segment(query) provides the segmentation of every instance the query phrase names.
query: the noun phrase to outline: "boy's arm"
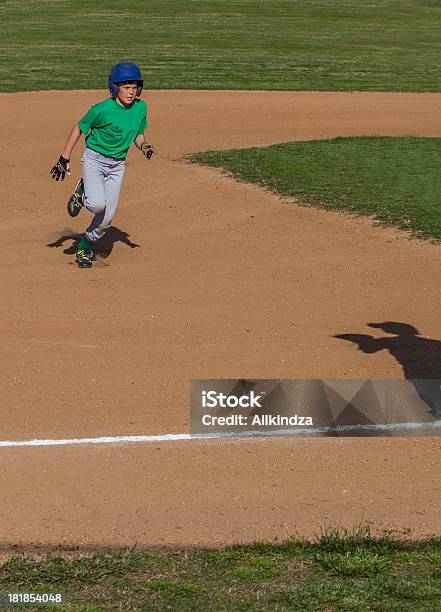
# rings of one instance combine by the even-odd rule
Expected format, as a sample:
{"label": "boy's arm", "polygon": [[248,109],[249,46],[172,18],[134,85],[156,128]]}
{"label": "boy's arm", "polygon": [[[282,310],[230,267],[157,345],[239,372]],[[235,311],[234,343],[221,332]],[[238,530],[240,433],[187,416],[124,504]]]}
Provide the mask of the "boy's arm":
{"label": "boy's arm", "polygon": [[146,142],[144,134],[138,134],[134,141],[136,147],[145,155],[147,159],[150,159],[155,152],[155,151],[152,145]]}
{"label": "boy's arm", "polygon": [[69,163],[72,152],[82,133],[77,123],[71,131],[69,135],[64,149],[60,157],[56,163],[51,170],[52,178],[57,181],[61,179],[63,181],[66,174],[70,174],[70,165]]}
{"label": "boy's arm", "polygon": [[65,159],[70,160],[71,155],[74,148],[80,138],[82,133],[77,123],[72,129],[69,135],[64,149],[62,155]]}

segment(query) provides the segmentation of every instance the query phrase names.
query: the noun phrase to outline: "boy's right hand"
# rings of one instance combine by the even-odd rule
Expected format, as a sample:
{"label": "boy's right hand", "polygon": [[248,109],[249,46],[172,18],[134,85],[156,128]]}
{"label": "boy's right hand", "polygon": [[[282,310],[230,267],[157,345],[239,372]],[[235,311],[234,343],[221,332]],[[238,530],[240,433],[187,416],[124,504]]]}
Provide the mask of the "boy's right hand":
{"label": "boy's right hand", "polygon": [[66,174],[70,175],[70,167],[69,160],[61,156],[60,157],[56,164],[52,167],[51,172],[52,178],[57,181],[64,180]]}

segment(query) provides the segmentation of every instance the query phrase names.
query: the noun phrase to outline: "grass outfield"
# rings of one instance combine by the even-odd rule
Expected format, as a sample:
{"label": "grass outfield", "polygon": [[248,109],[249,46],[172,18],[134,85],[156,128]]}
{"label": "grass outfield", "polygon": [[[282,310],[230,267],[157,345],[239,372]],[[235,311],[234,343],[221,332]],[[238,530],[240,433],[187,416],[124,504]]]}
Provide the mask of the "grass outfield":
{"label": "grass outfield", "polygon": [[303,142],[292,142],[265,147],[200,153],[188,156],[189,161],[223,168],[238,178],[258,184],[285,196],[297,197],[302,204],[342,210],[363,215],[371,215],[382,223],[411,231],[416,237],[441,239],[441,138],[393,137],[349,137]]}
{"label": "grass outfield", "polygon": [[147,88],[329,90],[441,91],[441,4],[439,0],[270,0],[108,0],[0,0],[0,90],[6,92],[21,90],[102,88],[112,63],[130,58],[141,65]]}
{"label": "grass outfield", "polygon": [[69,599],[63,609],[88,610],[122,609],[127,610],[300,610],[304,611],[379,610],[441,610],[441,539],[417,543],[407,543],[390,537],[372,538],[367,529],[359,529],[350,535],[330,530],[314,543],[293,542],[279,545],[259,545],[216,551],[157,555],[140,553],[83,556],[72,561],[58,556],[37,561],[22,556],[13,558],[0,567],[0,591],[64,591]]}

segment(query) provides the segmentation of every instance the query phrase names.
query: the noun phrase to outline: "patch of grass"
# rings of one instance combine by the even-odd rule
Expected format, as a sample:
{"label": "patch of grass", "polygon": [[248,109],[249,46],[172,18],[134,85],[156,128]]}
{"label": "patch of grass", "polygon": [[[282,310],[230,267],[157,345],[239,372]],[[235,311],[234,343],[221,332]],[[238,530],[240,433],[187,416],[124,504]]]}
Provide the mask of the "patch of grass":
{"label": "patch of grass", "polygon": [[280,576],[280,572],[275,570],[275,566],[274,562],[271,558],[267,559],[263,558],[254,558],[249,560],[246,564],[239,567],[231,572],[231,576],[252,582],[259,580],[270,580]]}
{"label": "patch of grass", "polygon": [[403,544],[399,541],[386,536],[373,538],[368,524],[351,531],[332,528],[324,530],[310,548],[312,561],[321,569],[331,575],[338,575],[350,577],[369,577],[385,572],[390,566],[390,554],[402,549]]}
{"label": "patch of grass", "polygon": [[259,544],[252,546],[238,546],[218,551],[179,552],[157,555],[143,553],[95,554],[72,559],[51,556],[38,560],[23,556],[12,558],[0,567],[0,590],[62,590],[68,593],[67,609],[86,610],[128,609],[133,610],[307,610],[441,610],[441,576],[439,570],[441,542],[435,539],[422,542],[405,542],[389,536],[373,537],[366,526],[353,531],[327,529],[312,542],[292,541],[277,545]]}
{"label": "patch of grass", "polygon": [[337,209],[364,215],[368,215],[385,224],[409,230],[419,237],[441,239],[441,138],[393,137],[351,137],[316,141],[284,143],[267,147],[199,153],[187,157],[191,161],[224,169],[238,178],[255,183],[282,195],[298,198],[300,204],[317,206],[328,209]]}
{"label": "patch of grass", "polygon": [[440,91],[441,87],[439,60],[441,49],[441,3],[437,0],[340,0],[336,3],[330,0],[172,0],[123,0],[75,0],[9,0],[0,4],[0,88],[6,92],[21,90],[98,88],[104,87],[111,64],[129,58],[139,63],[148,88],[330,90]]}
{"label": "patch of grass", "polygon": [[332,575],[352,576],[353,577],[359,576],[368,577],[385,571],[389,565],[388,560],[376,553],[361,548],[352,552],[340,553],[316,553],[314,557],[317,564],[325,571]]}
{"label": "patch of grass", "polygon": [[384,535],[380,537],[373,537],[369,524],[363,524],[351,530],[331,527],[323,529],[311,546],[312,550],[316,550],[321,553],[333,553],[344,554],[361,548],[365,550],[383,555],[403,550],[404,546],[402,541],[388,535]]}
{"label": "patch of grass", "polygon": [[151,589],[171,594],[182,599],[192,599],[200,595],[202,591],[200,587],[195,585],[190,582],[175,582],[168,580],[154,580],[148,583],[148,587]]}
{"label": "patch of grass", "polygon": [[[271,600],[272,604],[282,610],[328,611],[350,611],[395,610],[396,612],[417,610],[422,612],[440,610],[440,584],[433,581],[427,581],[419,583],[415,581],[401,581],[393,579],[375,578],[368,581],[351,579],[337,580],[311,581],[302,589],[293,588],[273,594]],[[411,594],[413,588],[413,595],[409,600],[407,596]]]}
{"label": "patch of grass", "polygon": [[106,579],[123,577],[132,572],[135,567],[139,570],[140,568],[161,569],[168,565],[168,558],[140,553],[126,554],[119,553],[112,555],[99,554],[81,557],[72,561],[63,557],[48,556],[43,563],[30,557],[22,556],[13,557],[1,566],[0,577],[0,590],[11,583],[17,588],[24,588],[31,581],[33,588],[50,590],[56,587],[66,587],[77,584],[93,586]]}

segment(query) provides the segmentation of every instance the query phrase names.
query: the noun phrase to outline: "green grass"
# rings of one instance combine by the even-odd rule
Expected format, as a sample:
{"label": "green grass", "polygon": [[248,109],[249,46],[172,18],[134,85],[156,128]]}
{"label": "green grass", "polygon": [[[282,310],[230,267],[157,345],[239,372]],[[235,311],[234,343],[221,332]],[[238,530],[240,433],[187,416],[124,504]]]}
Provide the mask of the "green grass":
{"label": "green grass", "polygon": [[32,591],[42,590],[67,592],[68,601],[64,609],[87,610],[123,609],[128,610],[304,610],[309,611],[318,610],[441,610],[441,540],[437,539],[415,543],[406,542],[387,536],[373,538],[365,527],[351,533],[330,529],[312,543],[293,541],[278,545],[260,544],[244,547],[239,546],[219,551],[179,552],[160,555],[137,552],[112,554],[96,554],[72,559],[53,557],[37,560],[24,556],[14,557],[0,567],[0,590]]}
{"label": "green grass", "polygon": [[282,195],[298,198],[302,204],[346,211],[363,215],[371,215],[382,223],[409,230],[418,237],[441,239],[441,138],[387,137],[351,137],[314,141],[285,143],[267,147],[199,153],[188,157],[189,161],[223,168],[238,178],[256,183]]}
{"label": "green grass", "polygon": [[441,91],[441,85],[441,0],[292,0],[123,0],[0,0],[0,90],[7,92],[22,90],[92,88],[104,87],[111,64],[125,59],[139,62],[148,88],[335,90]]}

